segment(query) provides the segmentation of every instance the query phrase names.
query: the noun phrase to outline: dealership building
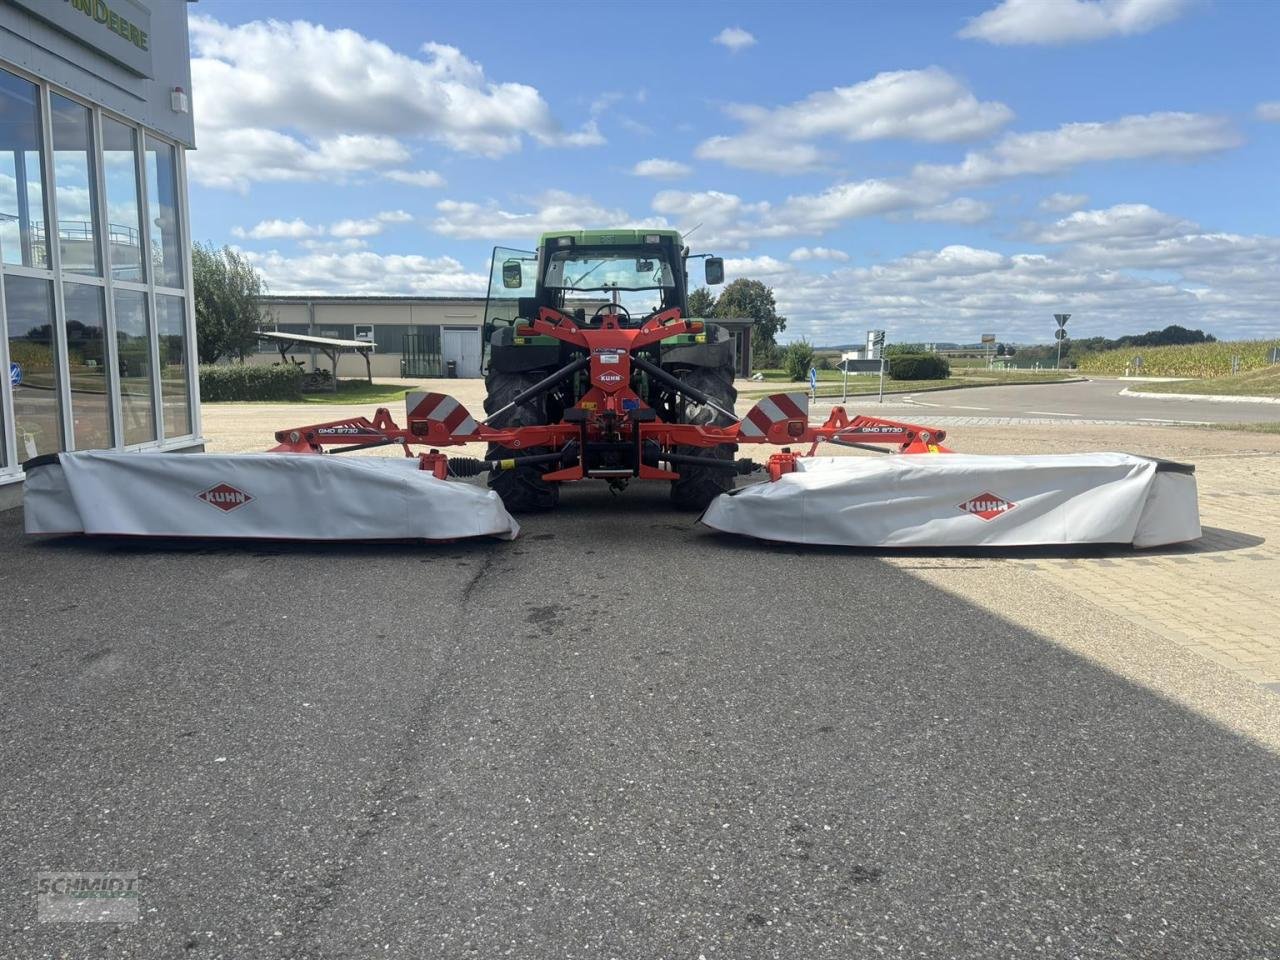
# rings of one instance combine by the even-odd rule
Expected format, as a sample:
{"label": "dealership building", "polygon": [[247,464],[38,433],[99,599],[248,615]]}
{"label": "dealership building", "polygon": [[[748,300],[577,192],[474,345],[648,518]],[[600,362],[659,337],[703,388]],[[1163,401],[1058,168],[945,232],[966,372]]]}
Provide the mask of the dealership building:
{"label": "dealership building", "polygon": [[186,2],[165,0],[0,0],[0,331],[0,454],[0,508],[17,502],[25,460],[62,450],[191,448],[201,445],[192,298],[185,151],[194,146]]}
{"label": "dealership building", "polygon": [[[369,362],[373,377],[437,378],[450,376],[475,377],[482,376],[482,333],[486,303],[485,297],[305,296],[270,296],[260,298],[264,330],[346,340],[363,340],[376,345]],[[750,320],[716,319],[735,339],[739,376],[751,376]],[[309,350],[300,346],[288,355],[312,369],[327,369],[330,362],[322,352]],[[281,362],[276,343],[263,340],[250,363],[267,364]],[[338,376],[364,376],[364,362],[354,358],[339,361]],[[590,312],[605,301],[585,299],[577,303]]]}

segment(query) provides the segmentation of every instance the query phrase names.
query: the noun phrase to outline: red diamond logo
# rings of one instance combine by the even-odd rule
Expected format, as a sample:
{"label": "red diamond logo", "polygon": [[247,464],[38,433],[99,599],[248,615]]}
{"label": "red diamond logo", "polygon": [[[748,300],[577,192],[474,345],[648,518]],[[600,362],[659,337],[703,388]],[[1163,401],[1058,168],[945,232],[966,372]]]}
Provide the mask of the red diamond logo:
{"label": "red diamond logo", "polygon": [[1016,504],[989,492],[984,492],[958,505],[959,509],[964,512],[978,517],[985,521],[990,521],[1003,514],[1015,508]]}
{"label": "red diamond logo", "polygon": [[620,374],[613,372],[605,372],[598,375],[596,379],[602,383],[607,383],[611,384],[620,382],[623,378]]}
{"label": "red diamond logo", "polygon": [[196,495],[196,499],[200,500],[225,512],[233,510],[249,502],[254,499],[251,495],[225,483],[220,483]]}

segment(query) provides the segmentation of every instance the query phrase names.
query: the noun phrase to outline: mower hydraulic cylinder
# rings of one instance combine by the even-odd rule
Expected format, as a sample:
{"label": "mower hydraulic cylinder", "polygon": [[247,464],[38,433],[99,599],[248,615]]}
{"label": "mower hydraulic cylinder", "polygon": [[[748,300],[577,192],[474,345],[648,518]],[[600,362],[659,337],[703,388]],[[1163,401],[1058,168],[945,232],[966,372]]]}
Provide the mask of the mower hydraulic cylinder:
{"label": "mower hydraulic cylinder", "polygon": [[694,401],[708,406],[733,421],[737,419],[733,413],[720,406],[708,395],[702,391],[688,385],[657,365],[653,364],[639,356],[632,356],[631,363],[654,378]]}
{"label": "mower hydraulic cylinder", "polygon": [[489,414],[485,422],[487,423],[508,410],[532,398],[543,394],[551,387],[590,365],[591,357],[587,355],[576,359],[559,370],[554,372],[518,394],[509,403],[498,410]]}

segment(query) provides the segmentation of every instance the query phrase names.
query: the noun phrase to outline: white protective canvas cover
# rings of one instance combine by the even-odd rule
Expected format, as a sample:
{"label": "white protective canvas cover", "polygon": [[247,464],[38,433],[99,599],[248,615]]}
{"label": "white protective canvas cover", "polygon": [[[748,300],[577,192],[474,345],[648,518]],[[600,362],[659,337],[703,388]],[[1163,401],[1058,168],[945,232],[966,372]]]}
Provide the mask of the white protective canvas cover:
{"label": "white protective canvas cover", "polygon": [[1126,454],[1094,453],[1063,455],[1013,456],[926,454],[800,458],[797,471],[720,496],[706,509],[701,522],[715,529],[768,540],[810,544],[879,547],[917,547],[1118,544],[1148,547],[1196,539],[1201,536],[1195,478],[1190,467]]}
{"label": "white protective canvas cover", "polygon": [[441,480],[418,468],[417,459],[280,454],[179,454],[95,451],[58,454],[56,461],[30,467],[24,487],[25,528],[28,534],[82,533],[112,535],[313,540],[454,539],[483,536],[513,539],[520,529],[495,492],[471,485]]}

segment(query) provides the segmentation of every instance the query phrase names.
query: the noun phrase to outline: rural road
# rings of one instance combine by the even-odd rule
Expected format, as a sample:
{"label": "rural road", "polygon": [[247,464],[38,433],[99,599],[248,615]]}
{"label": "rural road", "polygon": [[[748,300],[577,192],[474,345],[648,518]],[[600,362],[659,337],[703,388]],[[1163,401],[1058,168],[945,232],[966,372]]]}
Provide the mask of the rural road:
{"label": "rural road", "polygon": [[[989,554],[892,556],[759,545],[716,535],[669,509],[657,486],[614,497],[599,487],[566,490],[558,515],[529,518],[518,542],[375,546],[209,545],[24,539],[17,511],[0,514],[1,576],[0,781],[0,955],[17,957],[366,958],[845,958],[886,954],[905,957],[1264,957],[1280,952],[1280,728],[1273,695],[1088,604],[1054,595],[1041,576]],[[127,926],[37,923],[31,892],[37,869],[139,870],[143,921]]]}
{"label": "rural road", "polygon": [[[1143,422],[1268,422],[1280,420],[1280,406],[1270,404],[1214,402],[1176,397],[1166,400],[1121,395],[1126,387],[1141,390],[1140,382],[1099,379],[1081,382],[972,388],[886,396],[883,408],[918,408],[933,415],[984,418],[1089,419]],[[881,406],[874,397],[850,398],[848,406],[870,413]]]}

